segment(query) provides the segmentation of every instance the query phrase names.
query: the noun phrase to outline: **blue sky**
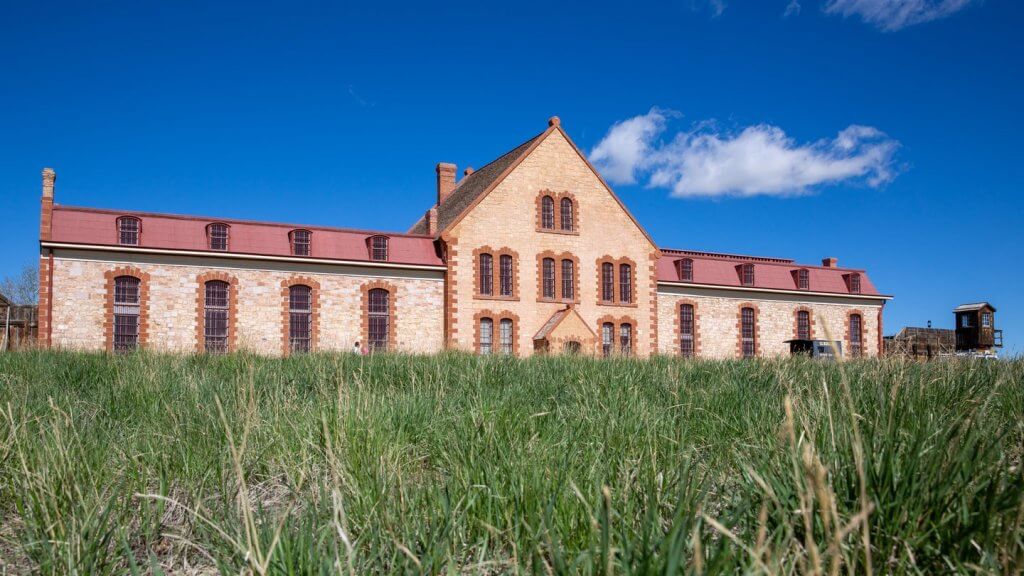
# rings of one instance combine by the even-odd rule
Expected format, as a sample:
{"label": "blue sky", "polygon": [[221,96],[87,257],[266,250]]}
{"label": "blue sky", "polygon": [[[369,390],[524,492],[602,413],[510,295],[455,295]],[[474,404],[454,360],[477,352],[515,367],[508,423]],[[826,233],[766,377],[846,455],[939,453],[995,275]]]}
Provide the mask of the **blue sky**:
{"label": "blue sky", "polygon": [[1024,315],[1018,303],[1024,274],[1016,260],[1022,244],[1020,150],[1024,6],[1012,0],[908,0],[894,3],[880,0],[682,0],[653,2],[491,3],[186,2],[6,2],[0,28],[0,188],[4,201],[0,274],[12,273],[37,255],[39,172],[44,165],[56,168],[58,203],[405,231],[433,201],[435,162],[479,166],[543,129],[554,114],[581,148],[594,155],[619,194],[660,245],[671,247],[782,256],[812,263],[836,255],[842,265],[866,268],[880,290],[896,295],[886,311],[886,333],[907,325],[952,326],[952,306],[981,299],[993,302],[1010,351],[1024,351]]}

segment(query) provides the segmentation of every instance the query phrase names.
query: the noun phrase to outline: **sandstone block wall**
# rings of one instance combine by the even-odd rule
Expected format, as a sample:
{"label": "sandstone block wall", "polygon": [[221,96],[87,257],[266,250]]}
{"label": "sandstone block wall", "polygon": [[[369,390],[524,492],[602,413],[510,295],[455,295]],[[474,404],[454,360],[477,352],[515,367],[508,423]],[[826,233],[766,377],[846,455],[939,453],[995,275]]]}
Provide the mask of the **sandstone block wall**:
{"label": "sandstone block wall", "polygon": [[54,260],[53,293],[53,346],[85,350],[105,349],[104,322],[107,284],[103,274],[118,267],[133,266],[149,275],[148,348],[161,351],[194,352],[197,345],[197,276],[210,272],[222,272],[237,278],[236,344],[238,349],[273,355],[282,354],[282,282],[297,276],[311,278],[319,284],[319,310],[318,349],[348,351],[356,341],[362,342],[363,285],[383,278],[397,289],[395,317],[397,350],[412,353],[434,353],[443,349],[443,280],[440,273],[431,273],[434,277],[395,277],[382,270],[380,275],[323,272],[324,268],[308,266],[295,270],[205,265],[195,259],[186,264],[148,261],[144,259],[91,259],[65,255]]}

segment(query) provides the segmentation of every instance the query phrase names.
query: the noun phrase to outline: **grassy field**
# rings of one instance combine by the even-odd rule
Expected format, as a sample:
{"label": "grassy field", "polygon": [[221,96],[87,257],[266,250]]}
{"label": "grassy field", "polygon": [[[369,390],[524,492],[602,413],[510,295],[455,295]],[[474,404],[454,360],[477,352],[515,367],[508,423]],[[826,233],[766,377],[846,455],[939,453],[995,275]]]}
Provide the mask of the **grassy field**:
{"label": "grassy field", "polygon": [[92,574],[179,573],[191,574],[544,573],[551,574],[804,573],[1020,573],[1024,566],[1024,362],[951,362],[922,365],[883,360],[830,364],[807,361],[711,362],[550,359],[517,360],[451,355],[435,357],[315,355],[284,360],[239,356],[222,357],[124,356],[31,352],[0,357],[0,573]]}

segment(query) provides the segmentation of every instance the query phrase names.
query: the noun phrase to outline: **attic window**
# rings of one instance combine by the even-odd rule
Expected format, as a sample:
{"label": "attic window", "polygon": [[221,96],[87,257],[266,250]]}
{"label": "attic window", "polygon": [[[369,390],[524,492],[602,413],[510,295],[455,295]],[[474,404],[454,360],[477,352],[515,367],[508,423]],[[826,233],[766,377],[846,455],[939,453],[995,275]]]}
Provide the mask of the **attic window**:
{"label": "attic window", "polygon": [[208,246],[210,250],[225,251],[229,250],[229,226],[222,223],[214,223],[207,226]]}
{"label": "attic window", "polygon": [[117,219],[118,241],[119,245],[134,246],[139,245],[141,229],[141,223],[139,219],[134,217],[126,216]]}
{"label": "attic window", "polygon": [[309,256],[311,252],[311,234],[310,230],[299,229],[289,232],[290,239],[291,251],[292,255],[301,256]]}
{"label": "attic window", "polygon": [[861,279],[860,274],[854,273],[847,276],[848,286],[849,292],[855,294],[861,294]]}
{"label": "attic window", "polygon": [[680,281],[691,282],[693,281],[693,260],[689,258],[684,258],[676,261],[677,269],[677,273]]}
{"label": "attic window", "polygon": [[809,271],[806,269],[801,269],[797,271],[797,281],[798,289],[803,290],[809,290]]}
{"label": "attic window", "polygon": [[380,235],[370,237],[368,244],[369,244],[370,259],[374,261],[389,261],[389,237]]}
{"label": "attic window", "polygon": [[741,284],[744,286],[754,286],[755,280],[754,265],[750,263],[740,265]]}

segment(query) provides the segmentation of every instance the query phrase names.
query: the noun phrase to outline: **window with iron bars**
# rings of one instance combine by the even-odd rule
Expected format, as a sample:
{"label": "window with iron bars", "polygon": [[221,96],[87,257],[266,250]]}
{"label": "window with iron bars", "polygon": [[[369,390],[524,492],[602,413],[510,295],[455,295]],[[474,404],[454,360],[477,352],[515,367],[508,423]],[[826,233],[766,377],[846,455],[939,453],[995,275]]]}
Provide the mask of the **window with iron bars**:
{"label": "window with iron bars", "polygon": [[307,230],[295,230],[291,232],[291,242],[292,254],[298,256],[309,256],[311,252],[311,232]]}
{"label": "window with iron bars", "polygon": [[614,324],[609,322],[602,324],[602,352],[603,356],[607,357],[611,355],[614,349]]}
{"label": "window with iron bars", "polygon": [[484,295],[493,295],[493,259],[492,254],[484,253],[479,255],[479,294]]}
{"label": "window with iron bars", "polygon": [[574,227],[573,213],[574,209],[573,202],[570,198],[562,198],[560,202],[560,218],[561,230],[566,231],[573,231]]}
{"label": "window with iron bars", "polygon": [[483,355],[488,355],[492,353],[493,341],[493,320],[490,318],[481,318],[480,323],[479,352]]}
{"label": "window with iron bars", "polygon": [[806,340],[811,340],[810,317],[810,313],[804,309],[797,312],[797,339]]}
{"label": "window with iron bars", "polygon": [[562,268],[562,278],[561,295],[563,300],[570,300],[574,299],[574,262],[569,259],[563,259],[561,264]]}
{"label": "window with iron bars", "polygon": [[138,347],[139,335],[140,295],[140,279],[130,276],[120,276],[115,278],[113,320],[113,348],[115,352],[125,352],[134,350]]}
{"label": "window with iron bars", "polygon": [[289,331],[289,340],[291,353],[311,351],[312,331],[312,288],[304,285],[294,285],[289,288],[289,314],[290,318]]}
{"label": "window with iron bars", "polygon": [[614,264],[606,262],[601,264],[602,301],[607,302],[614,302]]}
{"label": "window with iron bars", "polygon": [[741,332],[742,354],[743,358],[753,358],[756,354],[756,337],[755,312],[753,308],[743,308],[741,311]]}
{"label": "window with iron bars", "polygon": [[368,346],[370,351],[384,351],[388,349],[390,327],[390,294],[386,289],[377,288],[369,290],[368,297]]}
{"label": "window with iron bars", "polygon": [[140,238],[141,226],[139,219],[132,217],[122,217],[117,220],[118,228],[118,239],[120,245],[133,246],[139,245]]}
{"label": "window with iron bars", "polygon": [[500,331],[500,350],[503,355],[511,355],[513,352],[513,321],[507,318],[501,320],[499,325]]}
{"label": "window with iron bars", "polygon": [[803,290],[809,290],[809,271],[806,269],[800,269],[797,274],[798,280],[798,289]]}
{"label": "window with iron bars", "polygon": [[624,323],[619,326],[620,353],[623,355],[630,355],[632,351],[632,324]]}
{"label": "window with iron bars", "polygon": [[680,260],[678,264],[679,268],[678,272],[680,281],[693,281],[693,260],[689,258],[685,258]]}
{"label": "window with iron bars", "polygon": [[229,247],[229,228],[226,224],[215,223],[208,226],[208,241],[210,250],[223,251],[227,251]]}
{"label": "window with iron bars", "polygon": [[849,318],[849,329],[850,351],[851,357],[857,358],[861,357],[863,353],[862,332],[862,317],[858,314],[851,314]]}
{"label": "window with iron bars", "polygon": [[754,264],[742,264],[741,267],[741,275],[742,285],[747,286],[753,286],[755,283]]}
{"label": "window with iron bars", "polygon": [[695,326],[694,307],[690,304],[684,304],[680,306],[680,352],[683,357],[693,357],[695,353]]}
{"label": "window with iron bars", "polygon": [[513,296],[513,259],[511,255],[504,254],[499,257],[499,286],[501,296],[509,297]]}
{"label": "window with iron bars", "polygon": [[620,303],[628,304],[632,302],[632,267],[628,264],[621,264],[619,269],[620,273]]}
{"label": "window with iron bars", "polygon": [[541,228],[546,229],[554,229],[554,199],[550,196],[543,196],[541,203]]}
{"label": "window with iron bars", "polygon": [[385,236],[373,236],[370,241],[371,249],[371,260],[376,261],[387,261],[389,258],[389,238]]}
{"label": "window with iron bars", "polygon": [[550,299],[555,299],[555,260],[550,258],[545,258],[542,262],[542,270],[543,298]]}
{"label": "window with iron bars", "polygon": [[227,282],[219,281],[210,281],[205,284],[204,317],[204,325],[205,351],[212,353],[223,353],[228,351],[229,326],[231,321],[229,304],[230,300],[230,286]]}
{"label": "window with iron bars", "polygon": [[861,278],[859,274],[849,274],[849,289],[850,293],[859,294],[861,291]]}

